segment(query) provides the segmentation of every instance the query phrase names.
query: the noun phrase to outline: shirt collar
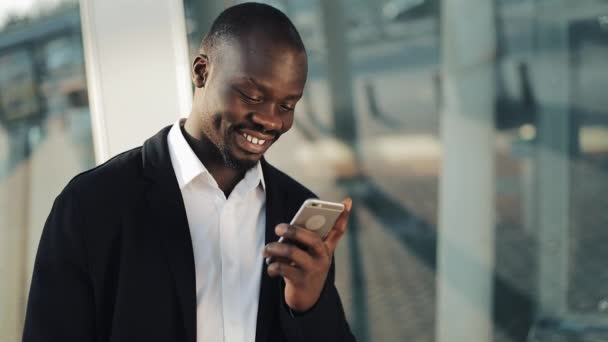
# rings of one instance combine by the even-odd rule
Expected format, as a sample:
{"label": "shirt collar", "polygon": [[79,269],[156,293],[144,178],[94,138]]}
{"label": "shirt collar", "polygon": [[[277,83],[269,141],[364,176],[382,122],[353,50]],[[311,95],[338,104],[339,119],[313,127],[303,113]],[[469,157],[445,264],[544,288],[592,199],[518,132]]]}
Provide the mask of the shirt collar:
{"label": "shirt collar", "polygon": [[[186,119],[179,119],[172,127],[168,135],[168,143],[171,160],[178,183],[180,191],[201,174],[206,173],[211,177],[208,171],[203,164],[198,158],[184,137],[180,127]],[[247,171],[244,177],[245,187],[247,191],[251,190],[260,184],[264,192],[266,188],[260,161],[254,167]]]}
{"label": "shirt collar", "polygon": [[254,188],[259,185],[260,185],[264,192],[266,188],[262,170],[261,164],[258,160],[255,167],[251,168],[246,174],[244,179],[245,179],[248,184],[247,188],[250,189]]}

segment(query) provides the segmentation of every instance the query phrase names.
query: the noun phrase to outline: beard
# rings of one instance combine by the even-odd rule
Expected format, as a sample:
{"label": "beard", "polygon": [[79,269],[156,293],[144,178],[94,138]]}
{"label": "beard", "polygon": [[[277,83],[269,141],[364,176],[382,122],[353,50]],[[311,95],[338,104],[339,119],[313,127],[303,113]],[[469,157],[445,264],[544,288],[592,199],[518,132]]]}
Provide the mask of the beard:
{"label": "beard", "polygon": [[232,152],[226,141],[223,145],[219,147],[224,163],[228,167],[240,171],[248,171],[256,165],[258,161],[254,160],[242,159],[237,158]]}
{"label": "beard", "polygon": [[[215,147],[225,166],[232,169],[245,172],[256,166],[256,165],[262,157],[251,159],[247,157],[249,152],[242,150],[236,143],[234,139],[236,135],[241,135],[240,130],[245,128],[250,130],[259,131],[263,131],[263,127],[258,127],[253,123],[249,123],[245,122],[241,123],[231,124],[226,127],[222,125],[224,116],[220,111],[211,116],[210,120],[206,121],[203,125],[203,133]],[[265,132],[274,135],[273,143],[282,135],[280,131]],[[245,158],[242,157],[245,153]]]}
{"label": "beard", "polygon": [[235,170],[245,172],[254,167],[259,161],[239,158],[235,155],[234,150],[238,148],[234,144],[232,140],[233,134],[238,134],[235,127],[231,126],[227,128],[222,128],[222,113],[217,113],[211,116],[211,120],[204,122],[202,128],[203,134],[215,148],[216,158],[221,158],[225,166]]}
{"label": "beard", "polygon": [[225,165],[226,166],[235,170],[246,172],[255,166],[258,162],[258,160],[254,160],[236,157],[234,151],[239,149],[233,139],[235,135],[239,135],[238,130],[244,126],[238,125],[228,127],[224,132],[223,139],[221,139],[221,143],[217,145]]}

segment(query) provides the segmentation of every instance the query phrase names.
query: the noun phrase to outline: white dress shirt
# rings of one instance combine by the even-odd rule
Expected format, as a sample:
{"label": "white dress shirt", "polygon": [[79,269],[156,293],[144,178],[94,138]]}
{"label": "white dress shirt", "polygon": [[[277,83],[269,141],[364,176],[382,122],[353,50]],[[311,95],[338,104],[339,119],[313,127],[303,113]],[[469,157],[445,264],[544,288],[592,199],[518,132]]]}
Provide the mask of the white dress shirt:
{"label": "white dress shirt", "polygon": [[260,163],[248,171],[244,177],[236,186],[227,199],[212,176],[194,153],[183,136],[178,121],[173,126],[168,135],[168,142],[171,160],[183,198],[192,241],[195,263],[197,311],[197,342],[255,342],[259,294],[265,241],[265,185]]}

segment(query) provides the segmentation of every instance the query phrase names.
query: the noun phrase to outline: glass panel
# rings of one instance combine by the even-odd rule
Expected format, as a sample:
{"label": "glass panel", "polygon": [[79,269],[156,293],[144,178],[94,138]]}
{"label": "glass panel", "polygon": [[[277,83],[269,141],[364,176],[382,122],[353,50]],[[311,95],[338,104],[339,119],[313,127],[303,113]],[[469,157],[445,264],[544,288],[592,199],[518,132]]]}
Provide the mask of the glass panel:
{"label": "glass panel", "polygon": [[[270,161],[329,201],[351,195],[355,204],[348,233],[336,253],[337,283],[351,327],[359,341],[434,341],[436,325],[436,266],[440,165],[443,156],[440,138],[439,112],[443,103],[440,44],[440,2],[431,0],[346,0],[340,1],[278,0],[265,2],[284,10],[298,28],[309,53],[309,76],[305,96],[297,107],[295,127],[267,153]],[[608,96],[608,2],[600,0],[569,1],[541,0],[498,0],[488,22],[496,32],[497,58],[491,60],[496,89],[495,121],[495,171],[495,228],[495,268],[493,273],[492,338],[496,341],[607,341],[608,320],[607,261],[608,227]],[[207,2],[184,0],[191,28],[190,45],[194,54],[209,21],[199,21],[196,11],[209,6],[216,10],[241,1]],[[457,25],[472,32],[463,16]],[[480,305],[476,298],[467,298],[476,305]]]}
{"label": "glass panel", "polygon": [[505,1],[497,1],[496,7],[497,17],[496,22],[498,57],[495,69],[496,83],[496,165],[496,216],[494,310],[494,340],[499,341],[526,341],[534,318],[534,305],[537,285],[538,268],[537,219],[536,162],[534,144],[537,128],[536,117],[539,103],[532,81],[537,56],[542,57],[535,44],[535,36],[540,35],[535,26],[535,19],[538,14],[533,1]]}
{"label": "glass panel", "polygon": [[608,195],[608,99],[602,89],[608,89],[608,25],[602,25],[596,16],[572,20],[569,26],[571,57],[570,62],[572,86],[571,95],[571,113],[573,121],[573,133],[576,137],[577,150],[573,151],[571,175],[571,209],[570,229],[573,238],[570,247],[571,263],[568,281],[569,285],[568,309],[577,313],[596,313],[608,318],[608,290],[604,284],[608,284],[608,273],[605,268],[605,263],[608,258],[608,211]]}
{"label": "glass panel", "polygon": [[[332,1],[265,1],[287,13],[297,27],[309,53],[309,75],[306,91],[296,110],[296,125],[267,154],[268,160],[315,191],[322,199],[337,200],[349,195],[354,199],[355,211],[351,217],[349,231],[336,252],[337,272],[336,282],[352,329],[359,341],[432,341],[434,333],[435,289],[435,250],[437,211],[437,186],[441,153],[438,138],[437,91],[438,58],[437,5],[436,1],[344,1],[344,6]],[[185,1],[187,18],[197,16],[188,10],[196,7],[193,1]],[[190,37],[190,47],[197,47],[199,42]],[[346,108],[339,114],[334,114],[339,106]],[[336,98],[348,100],[337,103]]]}
{"label": "glass panel", "polygon": [[496,288],[495,310],[498,322],[502,319],[516,335],[498,331],[508,340],[526,336],[531,340],[548,341],[598,341],[608,339],[608,293],[605,286],[608,275],[605,268],[608,214],[605,194],[608,189],[608,103],[603,91],[608,85],[608,26],[606,2],[589,0],[576,2],[543,0],[528,1],[500,0],[498,10],[499,51],[497,123],[499,127],[497,142],[497,277],[510,284],[514,292]]}
{"label": "glass panel", "polygon": [[94,160],[80,27],[79,11],[77,1],[10,1],[0,4],[0,274],[0,341],[20,341],[27,293],[35,255],[42,227],[55,197],[75,174],[93,166]]}

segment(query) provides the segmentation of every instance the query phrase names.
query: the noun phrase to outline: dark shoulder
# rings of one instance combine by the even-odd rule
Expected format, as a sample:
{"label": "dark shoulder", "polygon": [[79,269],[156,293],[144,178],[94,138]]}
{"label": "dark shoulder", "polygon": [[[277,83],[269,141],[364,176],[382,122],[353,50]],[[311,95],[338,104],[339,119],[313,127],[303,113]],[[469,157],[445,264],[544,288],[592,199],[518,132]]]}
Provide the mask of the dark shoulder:
{"label": "dark shoulder", "polygon": [[317,198],[317,195],[305,186],[293,178],[277,168],[270,164],[265,161],[265,165],[267,169],[267,176],[273,179],[265,179],[266,183],[272,181],[281,192],[288,197],[292,198],[296,198],[302,202],[309,198]]}
{"label": "dark shoulder", "polygon": [[141,179],[142,171],[142,156],[141,147],[137,147],[117,155],[104,163],[98,166],[77,175],[67,184],[63,192],[66,193],[76,193],[83,197],[97,197],[101,199],[107,195],[113,195],[119,192],[125,193],[137,183],[138,179]]}

